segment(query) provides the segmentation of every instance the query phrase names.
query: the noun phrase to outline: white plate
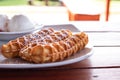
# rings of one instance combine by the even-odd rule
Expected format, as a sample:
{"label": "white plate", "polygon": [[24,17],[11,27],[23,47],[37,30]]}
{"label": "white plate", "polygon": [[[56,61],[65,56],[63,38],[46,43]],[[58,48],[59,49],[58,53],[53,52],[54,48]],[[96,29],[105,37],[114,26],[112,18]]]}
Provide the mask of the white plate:
{"label": "white plate", "polygon": [[24,31],[18,32],[0,32],[0,41],[4,41],[2,40],[7,41],[14,39],[18,37],[20,37],[26,34],[32,33],[32,32],[40,29],[44,26],[42,25],[38,25],[40,26],[35,26],[35,28],[31,30]]}
{"label": "white plate", "polygon": [[19,58],[9,59],[6,58],[1,55],[0,56],[0,68],[11,68],[14,69],[12,68],[17,69],[20,68],[18,69],[31,68],[40,68],[53,67],[65,65],[74,63],[79,62],[87,58],[92,55],[93,51],[93,47],[91,45],[87,45],[84,49],[76,53],[70,57],[62,61],[50,63],[46,63],[38,64],[29,63]]}
{"label": "white plate", "polygon": [[[29,68],[38,68],[53,67],[59,66],[75,63],[81,61],[87,58],[92,55],[93,51],[93,46],[89,44],[84,48],[84,49],[80,51],[68,58],[62,61],[50,63],[36,64],[30,63],[23,60],[19,58],[9,59],[8,59],[4,57],[0,54],[0,68],[10,68],[16,69],[20,68],[18,69]],[[48,27],[52,27],[56,30],[64,29],[68,29],[72,31],[73,32],[79,32],[81,31],[74,26],[75,25],[67,24],[62,24],[58,25],[44,25],[43,29],[44,28]],[[4,43],[3,41],[2,43]]]}

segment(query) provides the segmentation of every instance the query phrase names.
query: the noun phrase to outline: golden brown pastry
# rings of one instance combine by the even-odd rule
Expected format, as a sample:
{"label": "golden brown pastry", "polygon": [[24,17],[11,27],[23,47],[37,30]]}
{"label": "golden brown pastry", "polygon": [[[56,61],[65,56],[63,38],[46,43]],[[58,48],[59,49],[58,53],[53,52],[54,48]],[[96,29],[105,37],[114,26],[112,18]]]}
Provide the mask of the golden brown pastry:
{"label": "golden brown pastry", "polygon": [[37,33],[36,35],[32,34],[24,36],[15,40],[13,40],[2,46],[2,53],[5,57],[10,58],[19,56],[19,51],[26,45],[32,46],[36,45],[36,43],[42,44],[43,42],[45,44],[58,41],[62,40],[72,35],[72,32],[68,30],[62,30],[53,32],[53,30],[49,30],[51,31],[44,32],[40,31],[43,33],[38,35]]}
{"label": "golden brown pastry", "polygon": [[32,41],[36,39],[38,39],[47,35],[54,33],[54,30],[51,28],[45,28],[47,29],[43,29],[35,33],[26,35],[22,37],[20,37],[14,40],[9,41],[7,44],[3,44],[1,50],[2,54],[6,57],[8,58],[17,57],[20,50],[22,48],[26,45],[30,43]]}
{"label": "golden brown pastry", "polygon": [[[62,60],[70,56],[78,51],[83,49],[87,44],[88,42],[88,38],[87,34],[83,33],[85,32],[81,32],[79,33],[78,33],[67,38],[66,39],[55,42],[49,43],[45,44],[47,43],[34,43],[34,45],[31,43],[20,50],[20,57],[25,60],[36,63],[40,63],[53,62]],[[30,45],[31,44],[33,45]]]}
{"label": "golden brown pastry", "polygon": [[[58,31],[52,34],[48,35],[41,39],[37,39],[33,41],[27,45],[23,48],[21,49],[21,53],[19,53],[19,56],[23,56],[22,57],[26,56],[26,60],[27,58],[30,62],[31,60],[32,59],[28,56],[30,56],[28,51],[30,47],[31,48],[37,45],[38,45],[42,44],[41,45],[45,44],[43,45],[47,44],[46,45],[50,43],[58,42],[59,41],[64,40],[69,37],[72,36],[72,32],[69,30],[61,30],[59,31]],[[24,53],[22,53],[23,50]]]}

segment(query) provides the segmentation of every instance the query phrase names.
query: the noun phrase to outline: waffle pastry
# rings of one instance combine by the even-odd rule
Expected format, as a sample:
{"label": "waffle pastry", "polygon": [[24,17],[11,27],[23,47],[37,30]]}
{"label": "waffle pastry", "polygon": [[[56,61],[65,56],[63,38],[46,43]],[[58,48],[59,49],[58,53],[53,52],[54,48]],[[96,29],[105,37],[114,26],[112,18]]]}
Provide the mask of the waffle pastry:
{"label": "waffle pastry", "polygon": [[72,55],[78,51],[83,49],[87,44],[88,42],[88,38],[87,34],[83,33],[85,32],[82,32],[75,34],[63,40],[57,41],[58,42],[46,43],[48,44],[44,43],[36,43],[35,45],[31,46],[30,44],[33,44],[31,43],[28,45],[21,49],[20,53],[20,57],[25,60],[36,63],[40,63],[53,62],[62,60]]}
{"label": "waffle pastry", "polygon": [[[4,45],[2,47],[2,52],[5,57],[9,58],[19,56],[19,51],[26,45],[32,46],[37,45],[34,43],[40,43],[38,44],[43,43],[47,43],[45,44],[58,41],[65,39],[73,34],[72,33],[72,32],[68,30],[59,30],[61,31],[57,31],[50,33],[49,32],[49,31],[43,34],[39,35],[34,35],[34,37],[31,33],[31,35],[27,35],[21,38],[25,39],[24,40],[24,43],[23,41],[21,45],[20,42],[20,38],[16,39],[19,40],[19,44],[17,40],[16,43],[12,43],[13,41],[12,42],[10,41],[7,45],[9,45],[10,46],[9,49],[7,49],[6,48],[6,45]],[[6,49],[6,50],[6,52],[5,51],[4,49]],[[14,47],[15,45],[15,49]],[[30,44],[31,43],[33,44]]]}
{"label": "waffle pastry", "polygon": [[23,48],[20,50],[25,52],[25,54],[23,53],[19,53],[19,56],[23,56],[22,57],[26,56],[28,58],[25,58],[29,60],[27,61],[31,61],[31,58],[28,56],[30,56],[28,52],[29,48],[33,47],[37,45],[41,45],[39,44],[43,45],[44,44],[45,45],[46,43],[46,45],[50,43],[58,42],[59,41],[64,40],[69,37],[72,36],[72,32],[70,30],[66,30],[62,29],[61,31],[58,31],[52,34],[46,36],[42,39],[37,39],[33,41],[27,45]]}
{"label": "waffle pastry", "polygon": [[4,56],[8,58],[17,57],[20,50],[22,48],[27,44],[36,39],[38,39],[49,34],[55,33],[53,32],[55,31],[51,28],[45,28],[47,29],[43,29],[35,33],[26,35],[22,37],[20,37],[14,40],[9,41],[7,44],[3,44],[1,48],[1,51]]}

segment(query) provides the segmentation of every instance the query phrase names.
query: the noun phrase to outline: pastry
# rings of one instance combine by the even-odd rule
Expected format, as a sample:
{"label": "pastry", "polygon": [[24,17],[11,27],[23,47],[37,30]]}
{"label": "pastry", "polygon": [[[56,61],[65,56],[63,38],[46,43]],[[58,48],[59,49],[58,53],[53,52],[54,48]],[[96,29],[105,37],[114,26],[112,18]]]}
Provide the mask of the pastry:
{"label": "pastry", "polygon": [[20,50],[22,48],[27,44],[36,39],[39,39],[37,38],[43,37],[47,35],[51,34],[55,31],[51,28],[46,28],[48,29],[43,29],[35,33],[26,35],[22,37],[20,37],[14,40],[12,40],[7,43],[2,45],[1,49],[1,53],[6,57],[8,58],[17,57]]}
{"label": "pastry", "polygon": [[8,43],[3,45],[2,48],[2,53],[5,57],[10,58],[15,57],[19,57],[19,52],[23,47],[27,45],[32,46],[36,45],[36,43],[42,44],[43,43],[47,43],[45,44],[58,41],[65,39],[73,34],[72,33],[72,32],[68,30],[64,30],[56,31],[54,33],[53,29],[50,28],[49,30],[44,30],[37,32],[39,33],[31,34],[27,35],[16,39],[14,40],[9,41]]}
{"label": "pastry", "polygon": [[[62,40],[49,43],[45,44],[47,43],[31,43],[23,48],[20,50],[20,54],[19,55],[21,58],[30,62],[38,63],[42,63],[51,62],[60,61],[74,54],[78,51],[84,49],[84,48],[87,44],[88,42],[88,38],[87,34],[83,33],[85,32],[82,32],[75,34],[67,38]],[[33,44],[32,47],[30,44]]]}

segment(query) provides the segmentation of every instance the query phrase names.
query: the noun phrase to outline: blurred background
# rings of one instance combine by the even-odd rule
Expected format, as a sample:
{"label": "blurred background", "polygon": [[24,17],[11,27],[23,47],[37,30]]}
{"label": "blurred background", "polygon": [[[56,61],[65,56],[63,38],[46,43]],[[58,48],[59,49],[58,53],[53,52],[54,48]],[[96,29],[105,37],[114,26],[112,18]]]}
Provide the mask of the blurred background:
{"label": "blurred background", "polygon": [[[0,14],[6,14],[10,19],[13,15],[18,14],[23,14],[27,16],[34,22],[40,23],[55,22],[64,22],[69,21],[68,8],[64,5],[62,1],[64,0],[0,0]],[[109,14],[109,18],[108,21],[120,21],[120,0],[110,0]],[[98,21],[105,21],[105,16],[106,2],[107,0],[77,0],[80,1],[84,1],[84,4],[83,5],[79,5],[79,7],[86,6],[87,6],[89,2],[87,1],[89,1],[97,5],[98,9],[100,12],[100,20]],[[76,1],[78,1],[76,0],[74,0]]]}

